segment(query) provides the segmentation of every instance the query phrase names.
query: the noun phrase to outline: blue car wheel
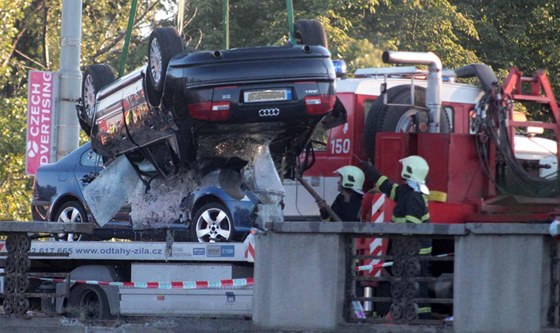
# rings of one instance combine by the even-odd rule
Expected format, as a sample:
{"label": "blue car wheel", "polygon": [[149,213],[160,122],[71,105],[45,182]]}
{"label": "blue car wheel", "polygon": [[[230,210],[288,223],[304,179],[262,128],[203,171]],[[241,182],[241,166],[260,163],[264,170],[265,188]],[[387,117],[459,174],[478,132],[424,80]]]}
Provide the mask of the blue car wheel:
{"label": "blue car wheel", "polygon": [[195,215],[193,221],[191,228],[191,233],[193,240],[200,242],[228,242],[233,240],[235,231],[230,213],[226,207],[220,203],[214,202],[205,205],[200,208]]}
{"label": "blue car wheel", "polygon": [[[84,208],[79,202],[75,201],[70,201],[63,204],[58,211],[55,218],[55,222],[74,223],[82,223],[87,222],[87,216]],[[82,240],[83,236],[81,234],[67,233],[64,233],[55,235],[55,239],[61,241],[78,241]]]}

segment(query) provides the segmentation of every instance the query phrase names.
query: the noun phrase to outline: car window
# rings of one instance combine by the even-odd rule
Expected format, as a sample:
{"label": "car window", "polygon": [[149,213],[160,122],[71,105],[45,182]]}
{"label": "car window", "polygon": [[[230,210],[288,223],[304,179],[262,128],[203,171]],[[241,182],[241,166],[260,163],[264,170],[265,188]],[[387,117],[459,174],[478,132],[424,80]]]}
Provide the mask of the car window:
{"label": "car window", "polygon": [[89,167],[102,166],[103,162],[102,158],[91,149],[88,149],[81,157],[80,164],[83,166],[91,166]]}

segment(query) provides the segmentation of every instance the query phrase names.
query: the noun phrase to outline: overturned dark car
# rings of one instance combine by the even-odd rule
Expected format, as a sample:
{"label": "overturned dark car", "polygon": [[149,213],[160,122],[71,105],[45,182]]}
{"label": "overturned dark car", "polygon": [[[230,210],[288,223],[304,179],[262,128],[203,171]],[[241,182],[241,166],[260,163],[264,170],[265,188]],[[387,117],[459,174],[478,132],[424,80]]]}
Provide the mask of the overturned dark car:
{"label": "overturned dark car", "polygon": [[[90,136],[93,150],[107,159],[126,157],[130,164],[114,163],[120,171],[110,171],[122,175],[112,178],[105,172],[105,180],[89,186],[85,196],[94,213],[101,211],[95,219],[102,225],[118,207],[118,200],[108,200],[100,193],[113,193],[114,198],[133,201],[132,215],[139,214],[133,221],[142,221],[135,228],[166,225],[178,216],[189,216],[182,211],[183,204],[161,210],[164,202],[181,198],[186,203],[185,193],[198,188],[206,175],[217,170],[220,187],[233,199],[241,200],[249,190],[258,200],[249,225],[259,225],[262,221],[283,221],[282,203],[284,192],[281,176],[293,177],[303,171],[299,156],[308,145],[315,127],[319,124],[327,128],[346,122],[346,111],[335,95],[336,72],[329,51],[324,47],[326,39],[324,31],[318,22],[307,20],[297,25],[296,34],[298,42],[306,44],[244,48],[215,51],[184,50],[182,39],[173,28],[154,29],[149,39],[148,64],[116,80],[110,67],[102,64],[92,65],[85,70],[80,103],[77,108],[81,127]],[[115,183],[128,178],[130,188],[135,187],[131,169],[145,185],[145,196],[110,187]],[[186,224],[194,223],[187,217]],[[150,212],[144,207],[154,207]]]}
{"label": "overturned dark car", "polygon": [[109,157],[125,154],[135,164],[147,160],[152,163],[159,175],[167,177],[177,173],[181,168],[196,169],[206,173],[215,169],[229,168],[238,170],[248,162],[241,150],[247,147],[246,142],[260,140],[268,145],[275,162],[284,161],[293,164],[307,143],[315,126],[322,120],[327,125],[343,118],[341,110],[333,117],[328,117],[335,105],[335,72],[328,50],[318,45],[273,46],[197,52],[184,49],[182,40],[173,28],[158,28],[152,32],[149,41],[149,64],[117,80],[108,65],[93,65],[88,67],[84,75],[82,101],[78,107],[81,128],[90,135],[93,149],[102,156]]}

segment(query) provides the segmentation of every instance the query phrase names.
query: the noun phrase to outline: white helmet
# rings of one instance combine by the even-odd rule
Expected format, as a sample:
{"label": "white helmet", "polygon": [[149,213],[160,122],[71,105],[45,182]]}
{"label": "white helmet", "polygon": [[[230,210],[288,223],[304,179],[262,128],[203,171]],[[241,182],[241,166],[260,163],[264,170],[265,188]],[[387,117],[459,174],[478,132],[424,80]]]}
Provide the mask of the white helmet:
{"label": "white helmet", "polygon": [[425,159],[416,155],[412,155],[407,157],[400,160],[403,166],[401,176],[404,179],[410,179],[419,183],[424,184],[426,180],[427,175],[429,171],[429,167]]}
{"label": "white helmet", "polygon": [[359,194],[363,194],[362,188],[365,178],[363,171],[359,168],[355,166],[345,166],[340,168],[333,172],[338,174],[342,177],[341,182],[341,187],[346,188],[353,190]]}

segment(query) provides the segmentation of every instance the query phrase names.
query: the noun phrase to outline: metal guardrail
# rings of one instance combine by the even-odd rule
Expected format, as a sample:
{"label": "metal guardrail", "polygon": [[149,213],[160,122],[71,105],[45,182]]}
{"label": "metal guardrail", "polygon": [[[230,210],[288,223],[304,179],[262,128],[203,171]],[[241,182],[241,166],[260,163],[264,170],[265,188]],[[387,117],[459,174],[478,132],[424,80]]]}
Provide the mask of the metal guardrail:
{"label": "metal guardrail", "polygon": [[470,233],[474,234],[495,235],[549,235],[549,224],[539,224],[529,223],[525,224],[517,223],[478,223],[456,224],[418,224],[406,223],[402,224],[396,223],[372,223],[350,222],[294,222],[288,223],[280,222],[270,222],[263,225],[266,230],[282,233],[303,233],[342,234],[368,236],[430,235],[434,238],[447,238],[451,236],[465,236]]}
{"label": "metal guardrail", "polygon": [[0,221],[0,234],[13,233],[77,233],[92,234],[95,226],[91,223],[66,223],[58,222],[18,221]]}
{"label": "metal guardrail", "polygon": [[[440,243],[439,250],[446,248],[445,253],[436,253],[424,255],[419,255],[420,246],[420,236],[404,236],[368,238],[353,237],[354,249],[348,275],[349,287],[347,292],[345,308],[345,317],[348,322],[355,323],[383,323],[406,324],[441,325],[452,316],[453,295],[452,291],[453,273],[453,239],[436,239],[431,243]],[[431,307],[430,313],[421,313],[421,308]]]}

